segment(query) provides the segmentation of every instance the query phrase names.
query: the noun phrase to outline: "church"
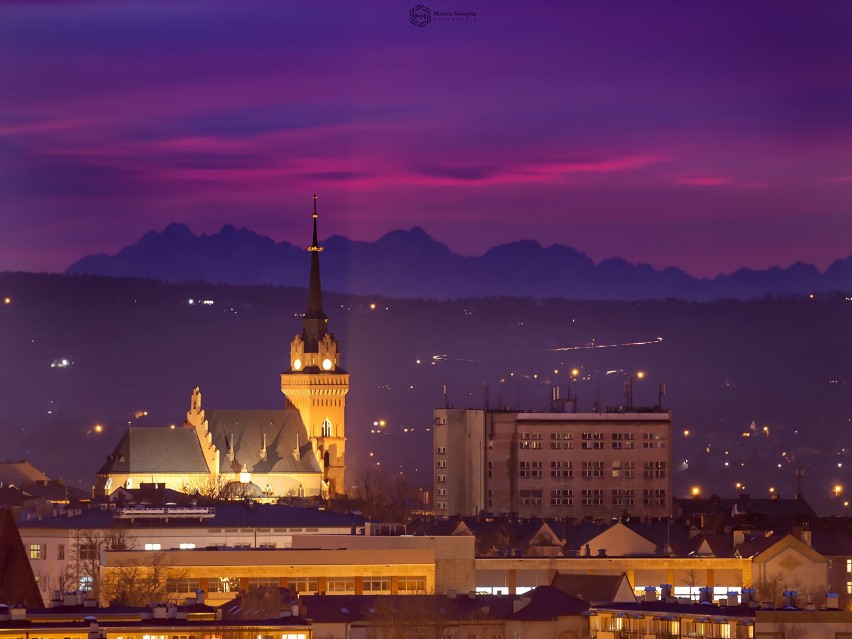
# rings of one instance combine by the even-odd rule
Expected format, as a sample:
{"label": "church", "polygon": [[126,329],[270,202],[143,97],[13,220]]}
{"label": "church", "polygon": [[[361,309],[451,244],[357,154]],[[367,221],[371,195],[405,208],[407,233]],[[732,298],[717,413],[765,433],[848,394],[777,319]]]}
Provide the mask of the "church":
{"label": "church", "polygon": [[182,427],[130,427],[98,473],[96,491],[107,496],[119,487],[136,488],[143,482],[159,483],[176,490],[220,496],[268,498],[291,496],[327,496],[345,492],[345,401],[349,386],[349,375],[340,365],[340,349],[334,335],[328,331],[328,318],[323,309],[320,275],[320,254],[323,249],[317,241],[317,198],[314,194],[312,243],[307,249],[310,256],[310,274],[307,309],[303,317],[302,330],[291,342],[289,367],[280,376],[281,389],[284,396],[284,408],[275,410],[224,410],[203,408],[201,390],[196,387],[191,393],[189,409]]}

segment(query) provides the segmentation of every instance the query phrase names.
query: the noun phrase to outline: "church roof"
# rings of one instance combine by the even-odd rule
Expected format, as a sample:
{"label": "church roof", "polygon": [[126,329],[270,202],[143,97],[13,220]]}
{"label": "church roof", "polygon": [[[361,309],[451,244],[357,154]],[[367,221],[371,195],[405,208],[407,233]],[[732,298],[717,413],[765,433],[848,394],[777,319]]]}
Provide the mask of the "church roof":
{"label": "church roof", "polygon": [[130,426],[125,434],[98,474],[136,473],[209,473],[197,435],[193,429],[164,427],[134,427]]}
{"label": "church roof", "polygon": [[30,563],[13,517],[10,510],[2,509],[0,513],[0,601],[7,604],[20,604],[32,607],[39,608],[43,606],[43,601]]}
{"label": "church roof", "polygon": [[[321,472],[299,412],[294,409],[282,410],[206,410],[205,414],[214,443],[220,452],[220,472],[241,472],[243,465],[252,473],[317,473]],[[228,459],[232,437],[234,460]],[[266,456],[262,456],[264,433],[266,437]],[[300,459],[296,459],[294,451],[298,444],[300,451]]]}

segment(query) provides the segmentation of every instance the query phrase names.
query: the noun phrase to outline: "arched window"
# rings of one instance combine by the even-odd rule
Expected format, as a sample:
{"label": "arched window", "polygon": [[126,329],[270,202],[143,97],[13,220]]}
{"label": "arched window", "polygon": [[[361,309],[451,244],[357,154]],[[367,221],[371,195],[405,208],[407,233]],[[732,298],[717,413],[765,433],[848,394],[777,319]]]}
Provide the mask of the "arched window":
{"label": "arched window", "polygon": [[332,437],[332,424],[327,418],[322,425],[322,437]]}

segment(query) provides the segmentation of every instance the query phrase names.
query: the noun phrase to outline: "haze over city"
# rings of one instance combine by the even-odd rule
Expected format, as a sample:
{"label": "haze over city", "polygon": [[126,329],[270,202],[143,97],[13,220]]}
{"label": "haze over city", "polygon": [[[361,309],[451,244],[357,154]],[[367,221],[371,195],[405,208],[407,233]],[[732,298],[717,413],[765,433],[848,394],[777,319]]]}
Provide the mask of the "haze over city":
{"label": "haze over city", "polygon": [[[529,6],[504,1],[431,8],[461,10],[465,17],[415,26],[404,3],[117,3],[87,2],[0,3],[0,57],[16,62],[0,67],[0,271],[62,272],[88,255],[114,254],[144,237],[189,235],[232,236],[241,228],[302,248],[308,244],[312,193],[319,193],[321,243],[332,235],[371,242],[393,230],[418,227],[459,255],[481,255],[493,246],[523,239],[572,247],[598,262],[612,256],[662,269],[673,265],[697,277],[806,262],[821,270],[852,254],[852,82],[852,9],[841,3],[784,4],[721,2],[686,5],[649,1],[634,5],[566,3]],[[674,410],[677,494],[699,481],[707,491],[796,492],[796,466],[807,466],[806,494],[825,512],[838,512],[837,485],[849,486],[847,460],[850,292],[830,287],[781,299],[696,305],[683,301],[627,303],[644,295],[584,290],[583,300],[618,299],[612,306],[549,300],[547,291],[517,276],[506,300],[402,301],[399,289],[327,287],[328,313],[342,349],[342,366],[353,373],[347,432],[350,468],[383,467],[428,476],[431,409],[442,403],[445,382],[459,406],[495,406],[544,411],[553,385],[579,392],[582,408],[620,404],[624,380],[644,372],[638,404],[657,404],[659,383],[669,384],[664,406]],[[7,327],[0,376],[12,390],[0,423],[9,451],[85,488],[128,422],[161,427],[181,420],[192,388],[200,384],[213,406],[280,406],[279,378],[304,309],[304,292],[68,277],[60,279],[6,273],[0,293]],[[344,283],[364,268],[329,250],[323,254],[324,282]],[[197,278],[135,272],[120,273],[186,283]],[[378,262],[366,274],[403,272],[399,264]],[[646,295],[654,298],[719,299],[730,289],[707,296]],[[307,255],[301,272],[285,284],[307,286]],[[181,250],[143,260],[160,267]],[[63,445],[45,451],[32,443],[52,438]],[[271,278],[215,283],[281,284]],[[410,297],[475,297],[467,292]],[[778,294],[767,289],[744,298]]]}

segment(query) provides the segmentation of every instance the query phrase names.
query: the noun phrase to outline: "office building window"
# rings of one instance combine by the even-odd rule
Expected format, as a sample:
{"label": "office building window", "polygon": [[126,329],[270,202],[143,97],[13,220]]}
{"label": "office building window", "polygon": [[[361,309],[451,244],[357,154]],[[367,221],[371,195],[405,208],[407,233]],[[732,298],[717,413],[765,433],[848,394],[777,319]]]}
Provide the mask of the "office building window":
{"label": "office building window", "polygon": [[603,505],[604,499],[604,493],[603,489],[583,489],[581,493],[581,504],[584,506]]}
{"label": "office building window", "polygon": [[603,462],[597,461],[584,461],[582,464],[582,477],[587,478],[598,478],[603,477]]}
{"label": "office building window", "polygon": [[398,592],[401,594],[425,594],[426,590],[426,577],[400,577],[398,580]]}
{"label": "office building window", "polygon": [[535,490],[529,489],[523,489],[519,491],[522,505],[542,505],[543,491],[539,489]]}
{"label": "office building window", "polygon": [[32,560],[45,559],[46,555],[46,544],[29,544],[29,558]]}
{"label": "office building window", "polygon": [[388,577],[363,577],[363,591],[366,593],[370,592],[375,593],[389,593],[391,589],[391,579]]}

